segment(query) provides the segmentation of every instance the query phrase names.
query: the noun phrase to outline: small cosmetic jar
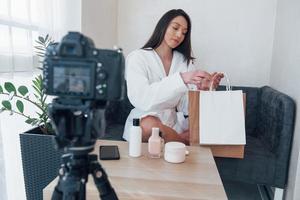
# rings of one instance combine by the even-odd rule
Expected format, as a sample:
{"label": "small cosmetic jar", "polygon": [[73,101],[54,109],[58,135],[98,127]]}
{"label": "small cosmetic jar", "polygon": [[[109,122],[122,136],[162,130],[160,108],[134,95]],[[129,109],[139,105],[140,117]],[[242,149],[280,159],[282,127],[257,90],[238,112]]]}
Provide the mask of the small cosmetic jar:
{"label": "small cosmetic jar", "polygon": [[181,163],[185,161],[185,157],[187,153],[186,146],[184,143],[178,142],[169,142],[165,144],[164,157],[164,158],[167,162],[174,163]]}

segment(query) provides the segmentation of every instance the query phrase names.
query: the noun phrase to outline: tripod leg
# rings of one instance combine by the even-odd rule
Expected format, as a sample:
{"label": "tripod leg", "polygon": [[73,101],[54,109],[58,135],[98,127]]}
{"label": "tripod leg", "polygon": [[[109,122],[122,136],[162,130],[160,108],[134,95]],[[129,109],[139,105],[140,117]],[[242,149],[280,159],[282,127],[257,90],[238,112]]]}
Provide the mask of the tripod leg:
{"label": "tripod leg", "polygon": [[61,167],[59,171],[59,179],[57,184],[52,195],[52,196],[51,200],[85,200],[86,190],[86,184],[88,176],[88,170],[89,172],[87,161],[88,163],[88,156],[80,157],[73,157],[69,154],[64,154],[62,157],[62,163]]}
{"label": "tripod leg", "polygon": [[[77,179],[77,180],[71,177],[66,176],[64,177],[59,179],[59,181],[53,192],[51,200],[85,200],[86,194],[86,190],[85,185],[86,183]],[[65,179],[67,180],[62,180]]]}
{"label": "tripod leg", "polygon": [[52,195],[51,200],[62,200],[62,195],[63,195],[61,191],[59,191],[58,186],[59,185],[57,185],[54,190]]}
{"label": "tripod leg", "polygon": [[[115,192],[108,179],[108,177],[106,173],[99,163],[95,160],[94,160],[89,164],[91,165],[90,172],[92,175],[96,186],[99,192],[100,198],[102,200],[118,200],[118,198]],[[97,157],[95,158],[97,159]]]}

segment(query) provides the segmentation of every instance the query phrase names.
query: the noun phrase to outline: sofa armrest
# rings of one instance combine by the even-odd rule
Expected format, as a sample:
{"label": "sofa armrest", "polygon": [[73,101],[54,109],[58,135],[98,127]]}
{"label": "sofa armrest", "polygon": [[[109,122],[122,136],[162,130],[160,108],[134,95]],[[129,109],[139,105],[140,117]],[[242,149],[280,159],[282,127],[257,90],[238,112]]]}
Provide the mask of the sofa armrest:
{"label": "sofa armrest", "polygon": [[296,108],[295,103],[290,97],[267,86],[261,88],[260,102],[259,107],[259,117],[257,129],[258,137],[262,142],[276,157],[276,174],[274,178],[277,181],[281,183],[286,181],[288,171],[289,161],[292,143],[294,129],[295,111]]}

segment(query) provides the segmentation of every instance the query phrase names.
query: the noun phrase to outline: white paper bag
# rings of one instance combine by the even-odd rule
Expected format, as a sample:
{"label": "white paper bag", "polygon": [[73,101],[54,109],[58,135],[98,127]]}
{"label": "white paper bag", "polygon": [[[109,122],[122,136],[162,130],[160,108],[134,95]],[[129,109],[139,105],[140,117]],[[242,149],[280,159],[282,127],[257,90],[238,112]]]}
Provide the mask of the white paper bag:
{"label": "white paper bag", "polygon": [[246,144],[245,133],[245,120],[243,104],[243,94],[241,90],[232,91],[231,90],[227,91],[201,91],[199,99],[199,124],[200,144],[229,145],[242,145]]}

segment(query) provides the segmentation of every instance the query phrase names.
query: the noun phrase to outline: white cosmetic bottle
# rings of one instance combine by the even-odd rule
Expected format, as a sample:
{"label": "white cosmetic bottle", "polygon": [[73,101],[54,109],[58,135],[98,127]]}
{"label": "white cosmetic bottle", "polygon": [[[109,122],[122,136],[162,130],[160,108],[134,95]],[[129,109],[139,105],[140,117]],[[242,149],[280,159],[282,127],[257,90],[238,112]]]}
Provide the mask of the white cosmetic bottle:
{"label": "white cosmetic bottle", "polygon": [[162,149],[164,142],[162,138],[160,136],[159,132],[159,128],[155,127],[152,128],[152,133],[150,137],[149,136],[148,145],[148,150],[150,158],[159,158],[161,157]]}
{"label": "white cosmetic bottle", "polygon": [[129,143],[129,156],[133,157],[137,157],[141,156],[142,150],[142,130],[140,126],[140,120],[136,118],[134,118],[133,121],[133,125],[130,130]]}

